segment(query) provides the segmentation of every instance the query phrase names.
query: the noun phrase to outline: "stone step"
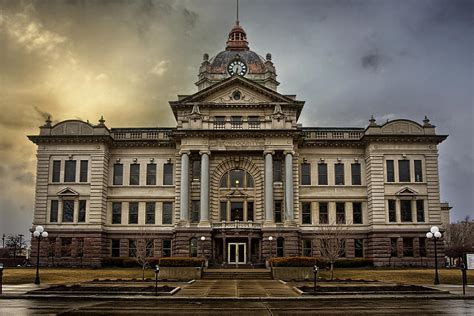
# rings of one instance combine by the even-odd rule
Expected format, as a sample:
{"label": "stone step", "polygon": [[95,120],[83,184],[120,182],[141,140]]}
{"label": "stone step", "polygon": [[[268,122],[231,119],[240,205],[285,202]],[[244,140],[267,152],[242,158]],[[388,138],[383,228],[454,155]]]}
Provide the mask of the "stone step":
{"label": "stone step", "polygon": [[237,271],[204,271],[202,277],[204,279],[248,279],[265,280],[272,279],[271,272],[267,271],[262,272],[260,271],[241,271],[243,272]]}

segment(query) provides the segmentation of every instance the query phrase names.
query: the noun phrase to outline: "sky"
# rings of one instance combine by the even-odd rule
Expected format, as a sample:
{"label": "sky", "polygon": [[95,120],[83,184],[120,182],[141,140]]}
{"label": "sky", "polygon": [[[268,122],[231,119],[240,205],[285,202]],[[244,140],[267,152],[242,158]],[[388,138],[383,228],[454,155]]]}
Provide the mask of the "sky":
{"label": "sky", "polygon": [[[174,126],[175,122],[167,101],[177,99],[177,94],[192,94],[198,90],[194,85],[204,52],[213,56],[224,49],[227,36],[235,22],[235,0],[0,0],[0,185],[0,233],[27,233],[32,221],[34,195],[36,148],[25,136],[38,133],[47,116],[51,115],[53,123],[68,119],[88,120],[95,124],[102,114],[108,127]],[[258,0],[240,0],[240,21],[247,33],[250,48],[263,56],[270,51],[281,84],[277,90],[284,94],[297,94],[298,99],[307,101],[299,122],[305,126],[366,127],[371,114],[381,123],[398,118],[408,118],[420,123],[426,114],[439,134],[449,134],[449,138],[439,146],[439,159],[441,199],[452,205],[451,221],[458,221],[469,215],[474,218],[474,96],[473,67],[474,1],[466,0]]]}

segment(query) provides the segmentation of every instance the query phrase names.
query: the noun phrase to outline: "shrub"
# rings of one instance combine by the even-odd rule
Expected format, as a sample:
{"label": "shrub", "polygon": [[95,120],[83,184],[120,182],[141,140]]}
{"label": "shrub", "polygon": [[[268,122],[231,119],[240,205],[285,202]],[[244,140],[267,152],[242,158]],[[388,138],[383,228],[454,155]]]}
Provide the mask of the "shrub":
{"label": "shrub", "polygon": [[275,267],[311,267],[315,265],[313,264],[317,264],[317,259],[314,257],[278,257],[276,258],[271,258],[270,260],[270,264]]}
{"label": "shrub", "polygon": [[373,261],[372,259],[362,258],[342,258],[335,261],[335,267],[340,268],[349,268],[366,267],[373,266]]}
{"label": "shrub", "polygon": [[204,263],[204,259],[200,258],[184,257],[169,257],[165,258],[161,258],[159,261],[159,266],[162,267],[201,267]]}

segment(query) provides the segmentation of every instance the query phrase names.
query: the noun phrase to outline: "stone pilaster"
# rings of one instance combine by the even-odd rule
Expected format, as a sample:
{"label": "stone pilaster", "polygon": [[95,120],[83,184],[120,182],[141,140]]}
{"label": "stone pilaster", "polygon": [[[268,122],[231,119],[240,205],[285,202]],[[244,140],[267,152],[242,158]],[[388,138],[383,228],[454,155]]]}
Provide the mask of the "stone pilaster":
{"label": "stone pilaster", "polygon": [[181,166],[180,189],[180,221],[189,221],[189,152],[181,152]]}
{"label": "stone pilaster", "polygon": [[273,225],[274,220],[273,203],[273,152],[265,152],[264,155],[265,155],[264,180],[264,189],[265,211],[265,222],[270,225]]}
{"label": "stone pilaster", "polygon": [[201,168],[200,191],[200,226],[209,226],[209,152],[201,152]]}
{"label": "stone pilaster", "polygon": [[294,209],[293,196],[294,192],[293,187],[293,152],[285,152],[285,213],[285,217],[287,221],[294,221]]}

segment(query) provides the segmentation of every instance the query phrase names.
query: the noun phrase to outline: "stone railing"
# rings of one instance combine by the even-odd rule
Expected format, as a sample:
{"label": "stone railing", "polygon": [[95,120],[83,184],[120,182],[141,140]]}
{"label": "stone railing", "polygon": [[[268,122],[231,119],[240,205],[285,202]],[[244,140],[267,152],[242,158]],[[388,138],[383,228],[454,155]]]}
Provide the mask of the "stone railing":
{"label": "stone railing", "polygon": [[262,224],[261,223],[257,223],[250,221],[244,222],[246,221],[223,221],[221,222],[216,222],[212,223],[212,228],[219,229],[258,229],[262,228]]}
{"label": "stone railing", "polygon": [[359,140],[363,136],[364,132],[364,128],[302,128],[301,131],[302,135],[305,140],[343,140],[341,139],[350,140]]}
{"label": "stone railing", "polygon": [[172,129],[148,128],[129,129],[121,128],[116,129],[112,129],[111,134],[114,139],[119,141],[122,140],[170,140],[172,135]]}

